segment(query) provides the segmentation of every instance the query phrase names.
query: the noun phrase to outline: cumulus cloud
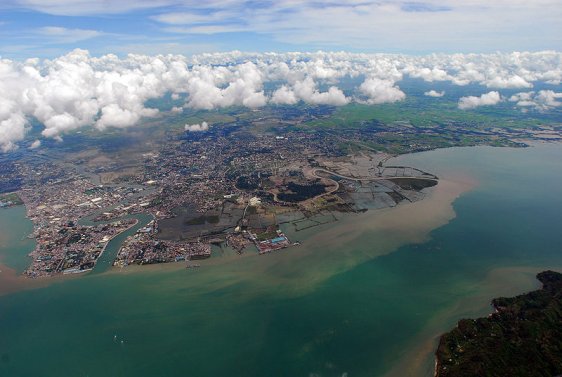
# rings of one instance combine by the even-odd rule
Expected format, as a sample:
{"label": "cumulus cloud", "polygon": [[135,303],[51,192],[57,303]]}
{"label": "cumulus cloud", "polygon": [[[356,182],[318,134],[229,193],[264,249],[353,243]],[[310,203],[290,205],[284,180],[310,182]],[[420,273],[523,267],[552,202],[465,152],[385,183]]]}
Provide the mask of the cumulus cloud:
{"label": "cumulus cloud", "polygon": [[533,91],[516,93],[509,98],[509,101],[516,102],[516,105],[522,107],[534,107],[540,110],[546,110],[551,108],[556,107],[562,106],[562,93],[555,92],[551,90],[542,90],[537,93]]}
{"label": "cumulus cloud", "polygon": [[184,127],[185,131],[192,132],[196,132],[207,131],[209,128],[209,126],[207,122],[204,121],[200,124],[190,124],[192,125],[186,124]]}
{"label": "cumulus cloud", "polygon": [[536,104],[533,99],[535,93],[536,92],[533,91],[529,92],[522,92],[512,95],[509,99],[510,102],[516,102],[516,105],[519,106],[523,107],[532,106],[536,105]]}
{"label": "cumulus cloud", "polygon": [[445,95],[445,91],[438,92],[434,90],[430,90],[430,91],[423,92],[425,96],[434,97],[443,97]]}
{"label": "cumulus cloud", "polygon": [[283,85],[273,93],[271,100],[272,103],[277,104],[285,104],[290,105],[295,104],[299,101],[298,100],[294,92],[289,88],[285,85]]}
{"label": "cumulus cloud", "polygon": [[186,83],[186,90],[189,94],[187,106],[194,108],[211,109],[218,107],[225,107],[237,105],[255,108],[266,105],[267,99],[262,89],[263,81],[263,74],[253,62],[247,62],[237,66],[233,71],[223,67],[204,66],[194,67],[192,72]]}
{"label": "cumulus cloud", "polygon": [[32,149],[36,149],[40,147],[41,146],[41,142],[40,140],[36,140],[31,143],[29,148]]}
{"label": "cumulus cloud", "polygon": [[541,90],[536,97],[537,102],[543,104],[548,107],[557,107],[562,105],[562,102],[558,100],[562,98],[562,93],[558,93],[551,90]]}
{"label": "cumulus cloud", "polygon": [[[237,51],[189,56],[175,55],[161,55],[151,56],[130,54],[123,58],[110,54],[95,58],[84,50],[75,50],[54,60],[30,59],[20,62],[0,58],[0,148],[5,151],[13,149],[25,137],[29,118],[35,118],[43,125],[42,136],[59,140],[65,133],[84,127],[93,127],[99,130],[115,127],[131,127],[146,117],[158,116],[158,110],[147,107],[147,101],[169,94],[175,102],[183,99],[184,103],[177,103],[172,113],[188,108],[208,110],[231,106],[262,107],[269,103],[292,105],[301,101],[313,105],[344,105],[354,100],[375,105],[403,100],[406,95],[397,84],[406,77],[432,82],[448,81],[455,85],[479,84],[491,88],[529,88],[538,82],[562,83],[562,53],[550,51],[483,54],[466,54],[415,56],[384,54],[359,54],[336,52],[245,53]],[[459,100],[459,108],[469,108],[497,103],[501,98],[495,90],[480,97],[469,97]],[[541,91],[533,94],[531,106],[555,107],[560,102],[559,93]],[[340,87],[342,82],[350,83],[363,80],[361,84],[352,87],[346,86],[346,94]],[[430,90],[426,95],[442,94]],[[515,101],[521,106],[525,103],[523,99]],[[55,34],[66,30],[53,29]]]}
{"label": "cumulus cloud", "polygon": [[294,85],[292,90],[296,97],[308,103],[319,105],[334,105],[338,106],[347,104],[349,101],[341,90],[334,86],[331,86],[326,92],[321,92],[316,88],[316,84],[311,77],[307,77],[304,81],[297,81]]}
{"label": "cumulus cloud", "polygon": [[395,86],[393,81],[376,78],[368,78],[359,87],[360,92],[368,97],[367,103],[372,104],[390,103],[402,100],[406,97],[405,93]]}
{"label": "cumulus cloud", "polygon": [[501,97],[498,91],[492,91],[481,95],[480,97],[474,96],[460,97],[458,104],[458,108],[463,110],[472,109],[480,106],[484,106],[495,105],[501,101]]}
{"label": "cumulus cloud", "polygon": [[427,82],[452,80],[452,77],[445,70],[437,66],[429,67],[424,67],[413,64],[406,67],[405,71],[410,77],[415,78],[420,78]]}
{"label": "cumulus cloud", "polygon": [[498,76],[488,80],[484,83],[487,87],[496,88],[531,88],[533,85],[525,80],[525,79],[517,75],[505,78]]}

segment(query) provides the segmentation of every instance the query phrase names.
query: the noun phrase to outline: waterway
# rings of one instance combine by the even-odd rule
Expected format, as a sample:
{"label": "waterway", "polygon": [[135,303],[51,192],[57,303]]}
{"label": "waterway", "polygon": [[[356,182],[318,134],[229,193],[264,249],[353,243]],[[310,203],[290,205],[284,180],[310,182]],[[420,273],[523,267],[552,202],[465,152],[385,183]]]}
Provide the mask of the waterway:
{"label": "waterway", "polygon": [[[201,268],[186,270],[178,264],[111,269],[101,273],[54,281],[46,287],[24,290],[0,296],[0,376],[270,376],[431,376],[433,350],[437,336],[460,318],[487,314],[490,299],[499,295],[513,295],[538,287],[533,275],[545,268],[562,269],[562,233],[558,230],[562,221],[562,145],[550,144],[523,149],[481,147],[447,149],[400,157],[391,163],[414,166],[437,174],[442,180],[423,201],[359,215],[342,215],[339,221],[318,228],[296,232],[286,229],[292,239],[301,241],[303,245],[265,256],[226,254],[201,262]],[[14,267],[23,263],[11,245],[22,237],[6,236],[20,226],[27,230],[26,219],[0,210],[1,263]]]}
{"label": "waterway", "polygon": [[150,214],[136,214],[134,215],[128,215],[119,219],[124,220],[133,218],[137,220],[136,224],[112,238],[107,244],[102,254],[98,258],[92,273],[95,274],[105,272],[112,267],[113,263],[116,258],[120,248],[125,239],[130,236],[135,234],[140,229],[146,226],[153,218]]}

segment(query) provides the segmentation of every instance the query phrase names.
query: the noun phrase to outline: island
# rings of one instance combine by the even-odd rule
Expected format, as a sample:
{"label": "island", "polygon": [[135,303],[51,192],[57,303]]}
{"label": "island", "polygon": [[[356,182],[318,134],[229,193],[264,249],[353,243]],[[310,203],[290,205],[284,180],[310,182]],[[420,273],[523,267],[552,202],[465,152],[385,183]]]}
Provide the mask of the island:
{"label": "island", "polygon": [[491,302],[496,311],[485,318],[473,319],[464,319],[459,322],[456,328],[441,337],[436,354],[435,377],[508,376],[512,377],[557,376],[562,375],[562,274],[552,271],[538,273],[537,278],[543,285],[541,289],[511,298],[496,298]]}

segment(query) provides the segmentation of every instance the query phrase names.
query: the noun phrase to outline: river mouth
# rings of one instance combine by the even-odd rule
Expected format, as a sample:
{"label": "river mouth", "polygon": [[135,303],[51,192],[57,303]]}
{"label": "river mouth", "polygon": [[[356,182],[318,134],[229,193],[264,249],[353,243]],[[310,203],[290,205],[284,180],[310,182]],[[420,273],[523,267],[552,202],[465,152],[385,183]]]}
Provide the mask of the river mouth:
{"label": "river mouth", "polygon": [[[441,183],[428,191],[428,197],[417,203],[405,203],[391,209],[344,216],[337,222],[293,233],[290,227],[284,230],[302,245],[264,256],[218,252],[213,258],[200,262],[201,268],[187,270],[180,264],[131,266],[63,281],[41,288],[1,296],[0,355],[9,355],[9,363],[0,363],[0,375],[81,375],[102,376],[183,375],[212,376],[230,374],[249,376],[281,375],[362,376],[431,376],[434,338],[454,324],[458,317],[485,314],[490,300],[499,295],[513,295],[535,288],[534,273],[541,269],[562,267],[562,257],[556,246],[562,244],[560,232],[562,172],[558,163],[562,158],[562,147],[543,146],[522,150],[479,148],[442,150],[404,157],[409,164],[429,167],[441,177]],[[552,186],[536,185],[548,178]],[[36,362],[28,363],[30,353]]]}
{"label": "river mouth", "polygon": [[[277,280],[270,280],[271,290],[280,285],[291,288],[286,292],[304,292],[314,286],[313,282],[320,282],[343,268],[348,269],[365,260],[386,254],[403,244],[423,242],[431,230],[444,224],[454,217],[452,202],[460,195],[474,186],[474,182],[465,177],[465,181],[441,179],[439,185],[425,189],[426,196],[424,200],[412,203],[404,202],[395,207],[372,210],[360,214],[346,213],[339,213],[335,222],[331,215],[325,215],[327,221],[321,221],[322,225],[309,228],[294,226],[288,221],[281,225],[282,230],[288,234],[291,240],[305,243],[296,249],[281,251],[279,255],[253,260],[254,253],[249,252],[243,262],[252,266],[253,273],[247,276],[255,276],[256,271],[266,272],[273,269],[283,273],[275,273]],[[134,235],[137,230],[147,225],[154,218],[148,214],[127,215],[117,219],[95,222],[91,220],[96,214],[80,219],[79,224],[88,226],[109,223],[117,220],[136,219],[136,223],[110,240],[97,260],[93,270],[83,275],[93,275],[115,271],[124,272],[112,266],[121,246],[127,237]],[[4,272],[0,277],[3,282],[4,288],[0,293],[11,293],[19,290],[46,286],[51,283],[79,276],[62,275],[55,278],[37,279],[27,279],[20,276],[8,266],[4,266]],[[345,260],[340,250],[343,250],[366,232],[380,232],[380,239],[385,241],[366,253],[345,253]],[[215,252],[213,257],[208,260],[198,262],[204,266],[222,265],[226,263],[238,263],[241,257],[227,247],[227,254]],[[132,272],[178,270],[178,264],[172,263],[165,266],[154,267],[146,266],[130,266],[126,269]],[[185,218],[194,219],[194,208],[184,208],[178,217],[163,221],[179,221],[185,229]],[[314,274],[306,274],[306,268],[311,262],[317,267]],[[169,230],[176,236],[184,230],[172,225]],[[24,269],[29,259],[26,255],[18,260]],[[311,261],[315,259],[319,252],[324,256],[321,260]],[[243,275],[248,272],[241,272],[237,279],[247,279]],[[24,206],[21,221],[26,223]],[[166,233],[158,238],[166,239]],[[290,220],[290,212],[285,217]],[[306,276],[299,280],[298,276]]]}
{"label": "river mouth", "polygon": [[98,258],[92,272],[96,274],[105,272],[111,268],[124,241],[129,237],[135,234],[140,229],[146,226],[154,218],[149,214],[136,214],[134,215],[128,215],[118,219],[120,220],[129,219],[135,219],[136,221],[133,225],[124,231],[118,234],[109,241],[105,247],[102,253]]}

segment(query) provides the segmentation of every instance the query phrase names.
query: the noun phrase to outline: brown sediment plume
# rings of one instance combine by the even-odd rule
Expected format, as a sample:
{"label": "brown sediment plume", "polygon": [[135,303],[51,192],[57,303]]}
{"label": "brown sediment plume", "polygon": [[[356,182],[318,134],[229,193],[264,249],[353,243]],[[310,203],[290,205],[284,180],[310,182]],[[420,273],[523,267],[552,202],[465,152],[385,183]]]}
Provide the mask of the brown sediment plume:
{"label": "brown sediment plume", "polygon": [[[459,196],[473,188],[477,183],[469,177],[459,176],[442,178],[437,186],[427,190],[427,196],[423,200],[412,203],[403,203],[393,208],[369,211],[361,214],[340,214],[337,222],[298,233],[302,245],[265,256],[259,256],[248,253],[241,257],[212,258],[201,263],[204,268],[198,273],[199,277],[193,278],[193,284],[205,289],[211,289],[244,281],[250,281],[264,289],[281,289],[284,295],[299,295],[304,294],[335,274],[348,270],[365,261],[391,252],[404,245],[423,242],[427,240],[431,231],[449,222],[455,215],[452,204]],[[24,289],[38,288],[68,277],[51,277],[47,279],[31,279],[18,276],[11,268],[3,267],[0,276],[0,295],[14,292]],[[124,269],[112,268],[107,273],[164,273],[184,268],[182,263],[167,265],[144,266],[137,268],[130,266]],[[164,278],[172,283],[175,278],[185,279],[184,274],[172,274]]]}
{"label": "brown sediment plume", "polygon": [[45,286],[50,283],[45,279],[30,279],[16,273],[16,271],[0,263],[0,296],[26,289],[31,289],[40,287]]}
{"label": "brown sediment plume", "polygon": [[[431,231],[446,224],[455,217],[453,203],[459,196],[473,188],[476,182],[463,176],[463,180],[451,179],[442,179],[437,186],[429,190],[426,198],[420,201],[412,203],[404,202],[396,207],[379,210],[374,210],[358,215],[345,215],[337,222],[311,234],[304,240],[296,258],[300,258],[304,261],[309,258],[314,258],[316,263],[324,262],[311,255],[338,258],[350,268],[362,262],[394,251],[401,246],[408,244],[424,242],[428,240]],[[346,257],[341,258],[342,254]]]}
{"label": "brown sediment plume", "polygon": [[[426,241],[430,231],[447,223],[456,216],[452,205],[454,201],[464,193],[472,189],[477,183],[473,180],[466,177],[462,180],[442,179],[429,193],[423,200],[413,203],[403,202],[396,207],[370,211],[361,215],[344,219],[337,230],[333,229],[328,234],[318,233],[323,237],[328,236],[332,242],[344,243],[352,240],[365,232],[380,231],[391,237],[393,244],[417,243]],[[312,237],[312,241],[318,237]],[[389,250],[380,250],[384,252]]]}
{"label": "brown sediment plume", "polygon": [[59,275],[36,278],[30,278],[21,274],[19,274],[13,269],[0,263],[0,297],[6,295],[20,291],[46,287],[52,284],[63,281],[81,278],[77,275],[71,275],[73,274],[65,275],[61,274]]}
{"label": "brown sediment plume", "polygon": [[[446,224],[455,217],[453,202],[464,193],[475,187],[476,182],[468,177],[458,176],[440,180],[438,185],[428,190],[426,199],[412,203],[403,203],[393,208],[374,210],[359,214],[338,214],[339,221],[294,233],[290,235],[301,241],[301,245],[263,256],[248,252],[241,256],[235,255],[201,261],[201,267],[196,274],[190,274],[188,279],[183,272],[171,273],[165,277],[166,284],[174,286],[176,278],[179,285],[192,284],[202,291],[217,289],[233,284],[248,282],[254,289],[246,291],[247,295],[259,294],[265,290],[273,294],[289,296],[298,296],[308,293],[324,281],[337,274],[353,268],[363,262],[392,252],[403,245],[428,241],[431,231]],[[183,270],[183,264],[173,264],[136,267],[132,266],[123,269],[113,268],[110,273],[140,273],[153,274]]]}

